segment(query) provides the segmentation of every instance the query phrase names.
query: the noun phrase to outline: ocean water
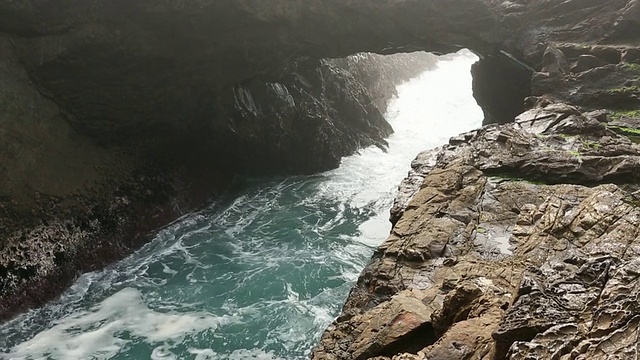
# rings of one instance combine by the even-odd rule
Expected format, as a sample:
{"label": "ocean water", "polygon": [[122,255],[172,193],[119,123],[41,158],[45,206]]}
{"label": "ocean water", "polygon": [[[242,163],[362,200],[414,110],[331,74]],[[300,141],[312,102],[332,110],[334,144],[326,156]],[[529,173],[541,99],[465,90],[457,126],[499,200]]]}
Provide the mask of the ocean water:
{"label": "ocean water", "polygon": [[478,59],[466,50],[440,59],[437,67],[398,87],[398,96],[389,107],[387,118],[395,130],[386,153],[375,147],[364,149],[358,154],[343,159],[340,168],[316,175],[252,181],[236,199],[185,216],[160,232],[153,241],[132,255],[102,271],[85,274],[59,299],[0,325],[0,359],[164,359],[305,359],[323,331],[339,313],[346,296],[377,245],[386,238],[390,230],[388,215],[398,185],[409,169],[411,161],[420,151],[441,145],[454,135],[481,126],[482,113],[472,97],[470,67]]}

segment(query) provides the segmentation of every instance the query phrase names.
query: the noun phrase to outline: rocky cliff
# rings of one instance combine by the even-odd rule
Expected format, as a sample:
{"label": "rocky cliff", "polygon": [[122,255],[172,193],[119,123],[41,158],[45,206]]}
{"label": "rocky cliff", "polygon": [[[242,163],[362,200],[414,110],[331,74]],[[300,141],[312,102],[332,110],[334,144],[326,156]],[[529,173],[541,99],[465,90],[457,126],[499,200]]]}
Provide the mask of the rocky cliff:
{"label": "rocky cliff", "polygon": [[[434,64],[433,55],[398,54],[386,59],[374,54],[360,54],[342,59],[325,59],[305,55],[273,60],[268,66],[243,64],[238,55],[254,62],[280,49],[273,47],[263,54],[245,52],[253,47],[240,40],[234,42],[229,38],[257,36],[258,24],[238,29],[230,19],[256,21],[257,12],[237,13],[235,7],[243,5],[235,2],[213,4],[211,11],[225,12],[225,23],[208,23],[221,16],[209,13],[202,26],[211,26],[199,45],[191,22],[207,11],[171,4],[134,5],[125,3],[60,1],[18,2],[0,2],[0,83],[0,101],[3,110],[0,114],[0,320],[43,302],[60,293],[81,272],[97,269],[137,248],[149,238],[150,232],[201,206],[229,187],[235,176],[306,173],[337,167],[342,157],[370,144],[385,147],[385,138],[393,131],[381,115],[397,83]],[[241,53],[234,53],[234,46],[246,47]]]}
{"label": "rocky cliff", "polygon": [[386,146],[385,138],[393,131],[382,115],[398,83],[435,64],[435,56],[425,53],[395,55],[383,58],[372,54],[360,54],[345,59],[300,61],[278,79],[268,80],[258,77],[225,87],[212,94],[207,106],[210,113],[203,117],[189,112],[189,104],[184,104],[183,125],[133,125],[138,129],[120,130],[110,134],[98,129],[87,132],[80,127],[88,125],[70,115],[32,86],[17,65],[6,68],[3,122],[0,131],[2,152],[0,178],[4,185],[0,191],[0,319],[51,298],[64,289],[77,273],[97,269],[137,248],[149,238],[150,232],[203,205],[229,187],[235,176],[307,173],[337,167],[341,157],[369,145]]}
{"label": "rocky cliff", "polygon": [[[390,214],[393,228],[389,237],[377,250],[348,297],[341,316],[326,331],[312,358],[321,359],[636,359],[640,311],[638,299],[640,252],[639,236],[640,226],[640,64],[638,42],[640,34],[640,2],[535,1],[526,3],[508,2],[503,21],[511,24],[536,23],[513,39],[519,53],[493,55],[494,61],[478,63],[473,72],[489,69],[473,79],[476,94],[488,117],[499,122],[456,137],[443,147],[423,152],[416,159]],[[524,83],[526,71],[530,88],[519,115],[508,117],[516,108],[497,99],[515,83]],[[499,76],[499,62],[508,62],[521,75],[508,80]]]}
{"label": "rocky cliff", "polygon": [[[325,0],[313,1],[267,0],[128,1],[120,0],[0,0],[0,104],[0,295],[0,319],[51,298],[70,282],[77,272],[98,268],[143,243],[148,232],[198,206],[225,187],[236,174],[309,172],[336,166],[341,157],[364,145],[382,144],[391,130],[379,112],[380,99],[354,78],[350,63],[326,61],[368,50],[382,54],[423,50],[445,53],[468,47],[482,57],[474,69],[474,93],[489,123],[512,123],[490,127],[453,141],[424,164],[416,162],[412,182],[422,188],[410,201],[400,199],[394,213],[396,229],[365,271],[334,328],[327,333],[315,357],[362,358],[420,352],[427,358],[502,357],[573,346],[579,357],[610,350],[611,338],[631,338],[635,316],[632,304],[610,303],[621,292],[609,286],[633,287],[633,272],[627,272],[634,251],[614,252],[601,244],[624,244],[632,250],[631,234],[614,232],[622,221],[633,229],[636,146],[627,140],[633,133],[638,104],[637,73],[638,0],[540,0]],[[566,225],[558,219],[570,213],[569,208],[591,218]],[[564,296],[586,305],[580,311],[558,300]],[[539,115],[524,115],[517,124],[512,119],[529,107]],[[518,193],[513,209],[503,197]],[[551,335],[550,319],[564,327]],[[495,238],[509,254],[495,253]],[[600,231],[601,213],[612,224]],[[598,266],[606,266],[605,277],[594,277]],[[609,316],[612,326],[594,325]],[[577,253],[575,262],[563,246]]]}

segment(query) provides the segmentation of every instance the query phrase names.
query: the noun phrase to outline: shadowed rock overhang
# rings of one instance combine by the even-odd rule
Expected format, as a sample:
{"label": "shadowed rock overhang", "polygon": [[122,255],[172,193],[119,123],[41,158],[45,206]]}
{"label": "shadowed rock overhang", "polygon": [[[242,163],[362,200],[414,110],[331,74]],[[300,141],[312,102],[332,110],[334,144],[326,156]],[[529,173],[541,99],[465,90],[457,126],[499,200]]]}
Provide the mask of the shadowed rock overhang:
{"label": "shadowed rock overhang", "polygon": [[[79,128],[95,132],[114,132],[120,128],[132,129],[131,123],[158,124],[179,122],[180,99],[171,99],[176,106],[158,106],[158,99],[166,88],[182,89],[183,98],[198,98],[211,93],[217,88],[259,76],[277,79],[295,63],[306,58],[335,58],[366,51],[384,54],[421,50],[445,53],[468,47],[482,56],[492,57],[506,54],[534,67],[539,64],[547,41],[596,42],[611,38],[624,38],[634,27],[624,21],[624,13],[632,2],[626,0],[602,1],[392,0],[359,1],[351,0],[292,1],[284,0],[113,1],[3,1],[0,5],[0,31],[9,36],[21,62],[28,71],[33,81],[76,119]],[[97,119],[101,119],[99,124],[85,125]]]}

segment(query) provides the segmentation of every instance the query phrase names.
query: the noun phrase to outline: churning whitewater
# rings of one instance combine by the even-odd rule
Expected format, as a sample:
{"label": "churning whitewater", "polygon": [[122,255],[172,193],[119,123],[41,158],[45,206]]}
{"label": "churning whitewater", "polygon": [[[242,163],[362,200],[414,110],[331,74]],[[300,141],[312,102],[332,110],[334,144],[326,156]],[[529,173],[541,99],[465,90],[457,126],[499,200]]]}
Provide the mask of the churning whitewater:
{"label": "churning whitewater", "polygon": [[316,175],[256,182],[230,203],[218,204],[197,213],[188,215],[160,232],[154,240],[131,256],[105,270],[84,275],[59,299],[40,309],[33,310],[0,326],[0,359],[296,359],[306,358],[324,330],[338,314],[351,286],[377,246],[389,234],[388,212],[401,179],[406,175],[411,161],[420,151],[441,145],[454,135],[480,126],[483,114],[472,98],[470,67],[478,58],[466,51],[440,58],[436,68],[398,87],[398,97],[390,106],[387,117],[395,130],[386,153],[373,146],[345,159],[339,169]]}

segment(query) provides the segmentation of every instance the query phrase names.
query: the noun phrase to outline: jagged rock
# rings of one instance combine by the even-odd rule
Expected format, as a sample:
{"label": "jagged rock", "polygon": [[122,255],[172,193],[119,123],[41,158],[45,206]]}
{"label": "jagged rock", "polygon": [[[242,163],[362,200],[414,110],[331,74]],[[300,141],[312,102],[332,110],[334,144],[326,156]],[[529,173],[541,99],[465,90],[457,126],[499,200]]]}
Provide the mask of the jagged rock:
{"label": "jagged rock", "polygon": [[591,69],[606,65],[608,63],[593,55],[586,54],[578,56],[576,63],[571,69],[572,72],[577,73],[583,72]]}
{"label": "jagged rock", "polygon": [[559,50],[563,52],[569,61],[575,61],[579,56],[583,55],[587,55],[591,54],[592,46],[586,44],[566,43],[560,43],[555,45]]}
{"label": "jagged rock", "polygon": [[[404,178],[398,188],[398,193],[395,198],[393,205],[390,211],[390,220],[392,224],[395,224],[402,214],[408,205],[409,201],[413,198],[423,184],[426,174],[432,170],[436,163],[436,157],[440,150],[441,149],[432,149],[421,153],[412,161],[410,170],[408,176]],[[465,141],[464,136],[460,139],[455,140],[457,141]]]}
{"label": "jagged rock", "polygon": [[636,48],[627,48],[623,50],[621,60],[623,62],[638,64],[640,64],[640,49]]}
{"label": "jagged rock", "polygon": [[[350,351],[334,352],[333,344],[372,341],[369,334],[357,330],[362,319],[375,323],[375,309],[385,308],[399,294],[411,294],[432,308],[423,326],[432,326],[434,336],[423,337],[402,349],[386,346],[369,355],[384,359],[634,359],[640,312],[637,299],[639,250],[640,214],[640,149],[636,130],[640,74],[634,63],[637,49],[638,0],[623,3],[595,1],[548,1],[539,9],[536,2],[512,1],[502,3],[506,13],[502,25],[516,32],[537,21],[540,27],[524,32],[510,52],[532,69],[530,96],[525,96],[527,109],[508,124],[495,124],[452,138],[448,145],[418,155],[400,189],[400,194],[391,212],[393,228],[389,238],[379,247],[349,295],[342,314],[326,332],[311,358],[354,359]],[[480,100],[486,114],[502,106]],[[566,64],[579,62],[570,74]],[[378,345],[386,341],[376,338]]]}
{"label": "jagged rock", "polygon": [[[319,0],[313,3],[272,0],[127,1],[123,0],[1,0],[0,4],[1,102],[4,106],[0,119],[0,222],[1,252],[0,319],[9,316],[15,309],[39,304],[57,294],[78,272],[95,269],[141,245],[149,231],[196,207],[225,186],[235,174],[262,173],[267,169],[283,172],[308,172],[335,166],[339,158],[363,145],[384,145],[383,137],[390,132],[372,98],[344,69],[326,60],[370,50],[384,54],[422,50],[447,53],[468,47],[483,59],[474,69],[474,92],[486,115],[486,122],[508,122],[524,109],[523,100],[531,95],[593,107],[639,105],[635,68],[615,63],[565,78],[560,72],[541,73],[545,49],[552,44],[584,44],[604,57],[623,51],[605,44],[612,41],[621,44],[628,40],[625,59],[630,59],[638,22],[638,1],[420,0],[392,1]],[[574,120],[594,131],[603,151],[583,149],[585,156],[572,156],[579,143],[553,138],[554,124],[546,124],[550,141],[527,144],[531,137],[517,127],[506,127],[501,135],[490,132],[471,134],[464,141],[504,142],[491,148],[504,156],[512,145],[519,150],[508,157],[509,165],[537,178],[549,177],[553,181],[599,182],[634,174],[635,158],[629,157],[631,145],[620,144],[617,137],[575,114],[563,126],[584,136]],[[508,170],[495,155],[484,154],[485,168],[468,154],[481,149],[451,144],[465,150],[458,165],[428,171],[433,182],[449,181],[470,188],[462,192],[443,183],[432,189],[433,207],[419,208],[423,215],[438,214],[427,240],[415,248],[387,244],[390,251],[413,263],[433,259],[452,265],[454,255],[467,251],[447,245],[449,239],[463,240],[473,226],[466,223],[477,216],[467,205],[489,181],[481,172]],[[401,280],[382,281],[372,288],[379,294],[372,300],[357,290],[352,297],[373,307],[406,286]],[[505,236],[493,227],[474,249],[482,259],[499,258],[494,240]],[[407,273],[422,287],[438,283],[425,273]],[[547,158],[539,151],[558,142],[562,151]],[[400,219],[397,226],[404,231],[422,231]],[[452,216],[439,215],[452,199]],[[458,152],[444,149],[441,163]],[[398,270],[384,263],[391,280]],[[25,239],[34,239],[23,249],[18,245]],[[401,217],[417,215],[414,208]],[[407,201],[399,201],[398,215]],[[414,182],[424,175],[416,173]]]}
{"label": "jagged rock", "polygon": [[534,98],[539,98],[543,96],[548,94],[552,94],[556,92],[566,91],[569,87],[569,85],[566,78],[559,73],[554,73],[536,72],[532,75],[531,84],[531,93]]}
{"label": "jagged rock", "polygon": [[613,25],[608,37],[613,40],[618,40],[634,39],[637,35],[637,30],[640,25],[640,2],[636,0],[630,0],[617,14],[617,18]]}
{"label": "jagged rock", "polygon": [[612,64],[616,64],[621,62],[621,55],[620,51],[617,47],[613,46],[608,46],[596,45],[591,48],[590,54],[595,57],[607,63]]}
{"label": "jagged rock", "polygon": [[589,108],[616,108],[620,109],[640,107],[640,72],[636,68],[625,63],[607,65],[591,69],[570,77],[562,77],[554,74],[536,73],[532,81],[532,96],[551,96],[562,101]]}
{"label": "jagged rock", "polygon": [[550,73],[554,73],[558,72],[564,75],[568,74],[570,70],[569,64],[563,52],[557,48],[554,44],[550,44],[545,51],[543,57],[542,62],[543,60],[542,72]]}
{"label": "jagged rock", "polygon": [[[390,358],[441,359],[467,358],[472,359],[546,359],[571,354],[572,358],[602,359],[615,355],[624,358],[629,353],[640,308],[614,305],[619,302],[633,304],[637,301],[619,289],[638,278],[628,272],[639,258],[640,206],[633,193],[623,189],[628,184],[637,184],[640,165],[640,147],[625,137],[608,130],[604,124],[565,104],[552,104],[524,112],[512,124],[490,125],[452,139],[448,146],[421,155],[419,162],[426,163],[423,184],[403,211],[399,206],[394,209],[399,217],[389,238],[381,245],[350,294],[341,317],[326,332],[313,358],[351,359],[355,356],[349,350],[337,354],[330,346],[336,342],[365,343],[373,341],[370,333],[357,330],[364,319],[370,324],[378,322],[377,309],[388,307],[399,294],[411,294],[430,307],[422,326],[432,326],[434,337],[424,337],[410,345],[423,346],[414,350],[380,346],[371,356],[380,355]],[[384,344],[385,340],[376,338],[375,344]]]}
{"label": "jagged rock", "polygon": [[610,120],[609,117],[611,113],[610,111],[602,109],[598,109],[600,110],[596,110],[584,113],[584,116],[588,118],[594,119],[598,121],[603,123],[607,123]]}

